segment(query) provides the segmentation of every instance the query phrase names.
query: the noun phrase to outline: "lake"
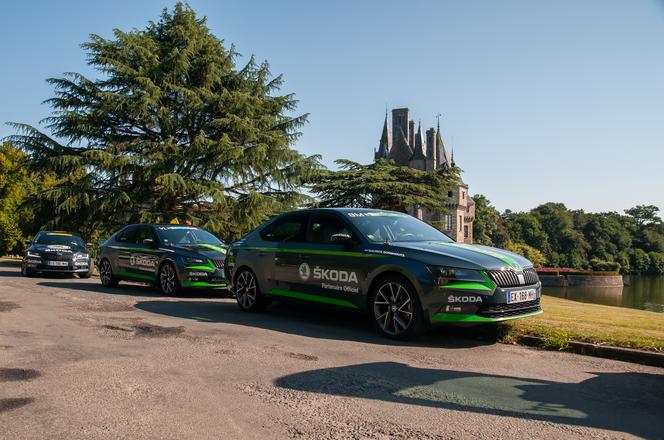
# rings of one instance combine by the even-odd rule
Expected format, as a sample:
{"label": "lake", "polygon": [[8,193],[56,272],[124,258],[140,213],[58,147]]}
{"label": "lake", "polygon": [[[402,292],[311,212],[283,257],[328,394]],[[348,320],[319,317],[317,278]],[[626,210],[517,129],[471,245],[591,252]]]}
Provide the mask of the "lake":
{"label": "lake", "polygon": [[606,305],[640,309],[664,313],[664,276],[646,275],[632,275],[624,277],[626,285],[622,287],[586,287],[582,286],[564,287],[543,287],[543,294],[578,301]]}

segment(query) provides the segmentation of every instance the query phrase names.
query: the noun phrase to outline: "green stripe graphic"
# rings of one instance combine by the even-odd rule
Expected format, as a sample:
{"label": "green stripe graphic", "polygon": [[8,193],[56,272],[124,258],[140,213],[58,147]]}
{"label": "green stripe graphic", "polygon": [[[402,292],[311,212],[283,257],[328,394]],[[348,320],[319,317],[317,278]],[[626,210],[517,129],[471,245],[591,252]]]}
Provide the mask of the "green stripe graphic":
{"label": "green stripe graphic", "polygon": [[301,249],[279,248],[257,247],[240,247],[237,249],[252,250],[281,253],[296,253],[320,255],[345,256],[350,257],[375,258],[384,258],[388,255],[370,254],[359,252],[335,251],[330,251],[311,249]]}
{"label": "green stripe graphic", "polygon": [[270,294],[278,296],[288,297],[297,299],[310,301],[323,303],[345,307],[356,309],[358,308],[352,303],[348,301],[316,295],[298,292],[296,292],[285,290],[274,289],[270,290]]}
{"label": "green stripe graphic", "polygon": [[155,277],[153,276],[141,274],[132,273],[130,272],[123,271],[116,274],[119,276],[129,277],[144,280],[150,281],[154,281]]}

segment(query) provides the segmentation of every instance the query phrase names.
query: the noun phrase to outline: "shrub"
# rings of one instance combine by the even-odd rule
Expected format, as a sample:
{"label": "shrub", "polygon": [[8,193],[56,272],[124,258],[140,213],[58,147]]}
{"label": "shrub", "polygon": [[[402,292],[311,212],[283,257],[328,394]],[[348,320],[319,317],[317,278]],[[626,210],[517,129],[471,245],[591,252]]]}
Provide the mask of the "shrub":
{"label": "shrub", "polygon": [[535,248],[526,244],[520,243],[509,242],[507,246],[507,250],[514,253],[522,256],[526,258],[532,262],[534,266],[542,266],[546,262],[546,258],[542,252]]}
{"label": "shrub", "polygon": [[597,271],[607,272],[620,271],[621,267],[620,263],[611,261],[606,261],[596,258],[590,259],[590,263],[592,270]]}
{"label": "shrub", "polygon": [[640,249],[636,248],[631,250],[630,255],[630,266],[632,270],[632,273],[644,273],[650,271],[650,259],[648,254],[644,251]]}

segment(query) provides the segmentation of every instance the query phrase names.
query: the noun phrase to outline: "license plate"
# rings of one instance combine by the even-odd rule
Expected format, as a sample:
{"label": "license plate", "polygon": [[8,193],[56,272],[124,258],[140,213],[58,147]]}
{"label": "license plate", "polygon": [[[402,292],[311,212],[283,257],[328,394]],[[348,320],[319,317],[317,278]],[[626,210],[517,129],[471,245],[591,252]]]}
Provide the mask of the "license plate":
{"label": "license plate", "polygon": [[507,292],[507,302],[508,304],[524,302],[531,301],[537,299],[537,293],[536,289],[528,289],[524,290],[520,290],[514,291],[511,290]]}
{"label": "license plate", "polygon": [[48,261],[48,265],[51,266],[64,267],[69,265],[68,261]]}

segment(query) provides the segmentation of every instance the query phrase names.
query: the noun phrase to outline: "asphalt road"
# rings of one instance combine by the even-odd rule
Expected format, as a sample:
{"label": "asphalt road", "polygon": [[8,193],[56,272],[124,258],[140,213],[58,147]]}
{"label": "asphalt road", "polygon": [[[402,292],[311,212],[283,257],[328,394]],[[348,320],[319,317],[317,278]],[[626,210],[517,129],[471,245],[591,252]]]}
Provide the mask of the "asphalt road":
{"label": "asphalt road", "polygon": [[470,339],[458,331],[440,330],[415,343],[392,342],[379,337],[363,317],[305,307],[275,304],[262,314],[242,314],[232,299],[194,293],[174,298],[163,297],[145,286],[126,284],[114,289],[102,288],[98,281],[56,277],[21,278],[17,268],[0,263],[0,439],[57,438],[133,439],[142,438],[377,438],[528,438],[664,438],[664,370],[633,364]]}

